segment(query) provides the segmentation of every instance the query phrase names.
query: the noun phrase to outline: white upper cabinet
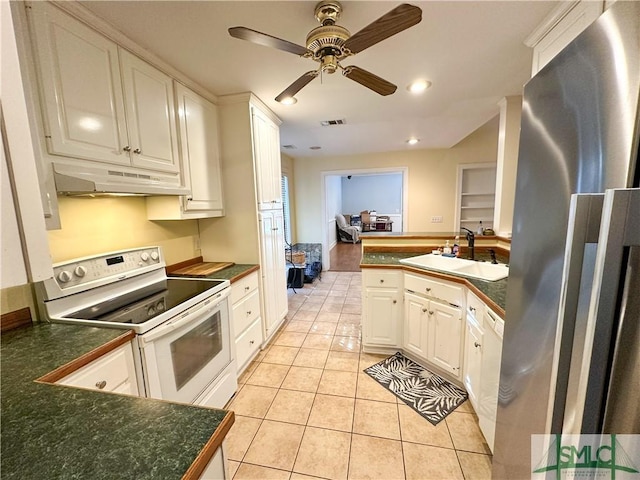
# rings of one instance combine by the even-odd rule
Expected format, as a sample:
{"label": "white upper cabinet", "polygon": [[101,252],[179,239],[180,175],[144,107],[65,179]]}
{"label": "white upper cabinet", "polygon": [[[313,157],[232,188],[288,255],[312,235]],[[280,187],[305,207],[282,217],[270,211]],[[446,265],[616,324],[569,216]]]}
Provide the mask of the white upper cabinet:
{"label": "white upper cabinet", "polygon": [[153,170],[172,172],[179,172],[179,159],[173,90],[173,82],[171,78],[127,51],[120,49],[120,59],[125,98],[125,104],[129,137],[128,149],[130,149],[132,165]]}
{"label": "white upper cabinet", "polygon": [[147,197],[147,210],[148,218],[154,220],[217,217],[224,215],[224,209],[220,157],[218,113],[216,105],[180,84],[175,82],[178,118],[178,126],[180,141],[181,170],[183,174],[185,187],[191,190],[191,195],[180,197]]}
{"label": "white upper cabinet", "polygon": [[256,175],[258,207],[261,210],[282,208],[281,187],[281,162],[279,142],[279,127],[263,112],[252,105],[252,117],[254,152],[254,160],[256,164]]}
{"label": "white upper cabinet", "polygon": [[35,40],[35,54],[38,62],[47,148],[51,154],[163,172],[179,172],[178,149],[172,79],[165,74],[119,47],[115,43],[46,2],[34,2],[30,10]]}

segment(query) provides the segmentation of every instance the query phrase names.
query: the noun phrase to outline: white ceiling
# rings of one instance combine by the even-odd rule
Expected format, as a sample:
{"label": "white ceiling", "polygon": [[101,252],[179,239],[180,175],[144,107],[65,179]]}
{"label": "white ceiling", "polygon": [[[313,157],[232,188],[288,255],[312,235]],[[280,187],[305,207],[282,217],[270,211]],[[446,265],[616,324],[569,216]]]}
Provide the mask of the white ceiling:
{"label": "white ceiling", "polygon": [[[281,145],[295,145],[296,149],[282,150],[294,157],[328,156],[420,148],[446,148],[452,146],[498,113],[497,102],[504,96],[519,94],[530,75],[532,51],[522,42],[560,2],[554,1],[411,1],[423,10],[422,22],[342,62],[344,66],[357,65],[398,85],[398,91],[384,98],[338,73],[317,78],[297,94],[298,104],[285,106],[273,101],[276,96],[303,73],[316,68],[315,62],[285,52],[229,37],[227,29],[233,26],[245,26],[304,46],[307,33],[318,24],[313,15],[315,1],[129,1],[83,1],[83,5],[112,24],[130,38],[217,95],[252,91],[284,121],[281,127]],[[353,34],[398,5],[401,1],[343,1],[343,15],[338,22]],[[405,87],[417,78],[429,79],[434,85],[419,97],[410,94]],[[346,125],[322,127],[319,121],[346,118]],[[412,148],[404,142],[411,136],[419,137],[420,143]],[[320,146],[322,150],[309,150],[310,146]]]}

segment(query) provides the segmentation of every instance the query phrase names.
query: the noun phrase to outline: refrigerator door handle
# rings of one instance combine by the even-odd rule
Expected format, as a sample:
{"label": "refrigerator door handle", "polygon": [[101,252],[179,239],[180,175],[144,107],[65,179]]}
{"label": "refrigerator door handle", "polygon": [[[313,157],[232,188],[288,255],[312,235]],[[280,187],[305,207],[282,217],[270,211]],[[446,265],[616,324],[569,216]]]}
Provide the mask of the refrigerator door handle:
{"label": "refrigerator door handle", "polygon": [[640,246],[640,189],[612,189],[605,192],[601,226],[596,257],[595,271],[588,318],[583,360],[578,391],[578,404],[582,406],[580,421],[582,433],[598,433],[602,432],[609,379],[613,356],[613,345],[616,337],[622,299],[620,285],[629,251],[627,247]]}
{"label": "refrigerator door handle", "polygon": [[597,242],[599,233],[604,199],[604,194],[572,194],[571,199],[563,271],[554,353],[553,367],[550,383],[550,390],[547,419],[546,433],[562,433],[573,354],[574,335],[578,313],[584,257],[586,244]]}

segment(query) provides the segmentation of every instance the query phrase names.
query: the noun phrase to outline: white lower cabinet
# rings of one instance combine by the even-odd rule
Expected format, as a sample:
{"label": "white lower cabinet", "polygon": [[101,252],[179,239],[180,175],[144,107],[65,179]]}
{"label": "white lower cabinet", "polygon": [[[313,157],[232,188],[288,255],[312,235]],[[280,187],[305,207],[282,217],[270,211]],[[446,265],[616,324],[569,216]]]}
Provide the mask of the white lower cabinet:
{"label": "white lower cabinet", "polygon": [[427,346],[427,360],[453,376],[459,379],[461,375],[461,350],[463,338],[462,331],[462,316],[460,308],[442,304],[434,301],[430,301],[429,306],[429,316],[430,320],[429,339]]}
{"label": "white lower cabinet", "polygon": [[429,323],[429,301],[424,298],[413,293],[407,292],[404,296],[404,307],[405,311],[404,324],[404,339],[403,348],[422,358],[427,358],[428,329]]}
{"label": "white lower cabinet", "polygon": [[216,452],[207,465],[200,477],[200,480],[224,480],[230,478],[228,471],[225,457],[223,447],[220,447]]}
{"label": "white lower cabinet", "polygon": [[402,299],[402,276],[400,271],[378,270],[368,270],[363,273],[363,345],[374,347],[397,347],[401,341]]}
{"label": "white lower cabinet", "polygon": [[260,301],[259,280],[257,271],[231,285],[232,321],[235,338],[235,344],[236,360],[238,373],[243,371],[259,350],[263,340]]}
{"label": "white lower cabinet", "polygon": [[103,355],[63,378],[56,383],[64,385],[124,394],[139,395],[132,346],[129,342]]}
{"label": "white lower cabinet", "polygon": [[468,302],[465,337],[463,382],[464,386],[468,393],[470,402],[476,411],[478,410],[482,370],[482,364],[484,336],[483,330],[470,308],[477,308],[477,306],[472,307]]}

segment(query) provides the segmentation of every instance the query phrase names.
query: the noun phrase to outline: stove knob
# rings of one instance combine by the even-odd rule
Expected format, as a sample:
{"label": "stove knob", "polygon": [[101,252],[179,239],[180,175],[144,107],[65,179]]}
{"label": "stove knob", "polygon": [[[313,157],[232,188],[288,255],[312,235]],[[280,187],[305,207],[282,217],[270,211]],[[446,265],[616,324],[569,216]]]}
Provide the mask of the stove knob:
{"label": "stove knob", "polygon": [[156,311],[160,312],[164,310],[165,308],[164,302],[165,301],[161,300],[156,304]]}
{"label": "stove knob", "polygon": [[70,272],[64,270],[60,272],[57,277],[60,282],[62,283],[66,283],[71,280],[72,277]]}
{"label": "stove knob", "polygon": [[156,312],[154,306],[150,306],[147,310],[147,315],[150,316],[154,315]]}
{"label": "stove knob", "polygon": [[140,257],[144,262],[147,262],[149,259],[149,254],[147,252],[143,252]]}
{"label": "stove knob", "polygon": [[79,277],[83,277],[86,275],[87,271],[87,269],[83,266],[77,266],[74,270],[74,274]]}
{"label": "stove knob", "polygon": [[157,251],[152,251],[150,255],[152,260],[157,261],[159,258],[159,253],[158,255]]}

